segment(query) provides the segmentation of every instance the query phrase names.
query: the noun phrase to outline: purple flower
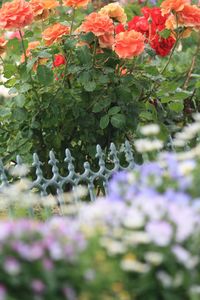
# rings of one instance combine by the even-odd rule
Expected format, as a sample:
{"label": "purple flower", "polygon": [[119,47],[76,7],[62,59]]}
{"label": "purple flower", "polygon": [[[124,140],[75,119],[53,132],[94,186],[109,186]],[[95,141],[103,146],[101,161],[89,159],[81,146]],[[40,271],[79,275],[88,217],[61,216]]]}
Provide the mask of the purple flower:
{"label": "purple flower", "polygon": [[0,283],[0,300],[6,300],[6,289],[4,285]]}
{"label": "purple flower", "polygon": [[4,262],[3,266],[5,271],[9,274],[15,276],[13,275],[17,275],[19,274],[21,270],[21,266],[19,262],[13,257],[7,257],[5,261]]}
{"label": "purple flower", "polygon": [[31,287],[34,292],[40,294],[44,292],[45,288],[45,286],[43,282],[39,279],[34,279],[31,283]]}
{"label": "purple flower", "polygon": [[163,247],[161,246],[165,246],[169,245],[173,235],[173,231],[172,227],[168,222],[164,221],[152,221],[148,223],[146,227],[146,231],[152,241],[153,242],[157,245]]}

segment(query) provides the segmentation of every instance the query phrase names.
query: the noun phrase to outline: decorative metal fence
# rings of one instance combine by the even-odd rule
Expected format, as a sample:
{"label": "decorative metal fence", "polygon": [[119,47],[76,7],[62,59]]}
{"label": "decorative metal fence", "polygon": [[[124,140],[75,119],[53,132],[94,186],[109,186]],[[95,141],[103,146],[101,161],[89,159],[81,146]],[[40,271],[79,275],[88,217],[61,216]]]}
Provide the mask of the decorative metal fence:
{"label": "decorative metal fence", "polygon": [[[69,149],[66,149],[65,154],[64,165],[62,164],[66,171],[67,175],[61,175],[59,168],[59,163],[53,151],[49,151],[49,159],[48,163],[51,167],[52,176],[48,179],[44,174],[42,168],[43,164],[36,153],[33,154],[33,161],[32,166],[35,179],[31,182],[31,189],[37,188],[40,191],[41,195],[45,196],[49,194],[49,190],[53,188],[58,200],[58,204],[62,206],[62,194],[66,189],[71,190],[80,185],[84,185],[87,186],[89,197],[91,201],[94,201],[97,195],[97,187],[100,186],[104,193],[107,193],[108,182],[114,173],[121,170],[129,170],[134,169],[135,165],[132,149],[128,141],[126,141],[122,146],[120,152],[116,147],[114,143],[111,143],[109,152],[107,156],[99,145],[96,146],[96,153],[95,157],[98,162],[98,171],[93,171],[88,161],[84,162],[83,166],[84,170],[82,173],[76,172],[75,167],[76,163],[73,158]],[[0,190],[6,186],[9,186],[13,180],[8,171],[0,160]],[[17,156],[15,168],[17,169],[24,164],[20,156]],[[123,157],[123,163],[119,160],[122,155]]]}

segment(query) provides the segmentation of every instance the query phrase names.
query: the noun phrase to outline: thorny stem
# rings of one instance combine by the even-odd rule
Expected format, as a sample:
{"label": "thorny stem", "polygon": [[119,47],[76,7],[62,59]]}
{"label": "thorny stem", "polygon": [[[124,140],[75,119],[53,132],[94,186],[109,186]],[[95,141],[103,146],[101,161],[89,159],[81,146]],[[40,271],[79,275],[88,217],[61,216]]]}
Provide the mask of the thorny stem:
{"label": "thorny stem", "polygon": [[72,34],[74,24],[75,16],[75,10],[73,7],[72,14],[72,20],[70,28],[70,37]]}
{"label": "thorny stem", "polygon": [[180,37],[177,37],[176,41],[173,47],[167,62],[166,64],[160,73],[162,75],[166,70],[170,62],[176,48],[180,39]]}
{"label": "thorny stem", "polygon": [[25,46],[23,36],[21,31],[19,28],[19,32],[21,40],[22,47],[24,55],[25,61],[26,65],[27,63],[27,59]]}
{"label": "thorny stem", "polygon": [[188,86],[188,84],[190,80],[193,70],[195,66],[196,61],[200,48],[200,36],[199,38],[196,50],[193,56],[191,64],[189,69],[187,73],[187,74],[183,87],[185,90]]}
{"label": "thorny stem", "polygon": [[92,64],[94,68],[96,58],[96,54],[97,44],[98,41],[97,38],[95,40],[93,52],[93,55]]}

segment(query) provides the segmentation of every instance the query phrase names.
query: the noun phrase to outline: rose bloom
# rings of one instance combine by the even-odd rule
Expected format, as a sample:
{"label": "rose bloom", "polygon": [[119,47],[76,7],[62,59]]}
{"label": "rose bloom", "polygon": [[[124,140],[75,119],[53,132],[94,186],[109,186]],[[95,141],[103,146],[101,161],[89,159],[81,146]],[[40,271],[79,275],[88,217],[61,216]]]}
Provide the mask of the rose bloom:
{"label": "rose bloom", "polygon": [[112,47],[114,43],[114,35],[109,33],[107,33],[103,35],[98,38],[99,44],[101,48],[108,48],[112,49]]}
{"label": "rose bloom", "polygon": [[45,9],[49,9],[47,10],[53,9],[59,6],[59,2],[55,0],[42,0],[43,6],[44,4]]}
{"label": "rose bloom", "polygon": [[132,31],[128,31],[122,32],[116,35],[115,40],[115,42],[113,46],[113,49],[120,58],[124,58],[131,59],[135,56],[137,56],[141,54],[144,50],[145,44],[144,45],[145,38],[141,33],[134,30],[130,30]]}
{"label": "rose bloom", "polygon": [[95,12],[94,12],[87,16],[86,15],[85,21],[82,23],[81,28],[82,31],[87,33],[88,32],[92,32],[96,37],[102,36],[105,34],[111,34],[114,32],[114,28],[113,21],[106,15],[99,14]]}
{"label": "rose bloom", "polygon": [[123,8],[117,2],[115,3],[111,3],[103,7],[99,12],[100,14],[107,15],[111,18],[113,18],[119,22],[123,24],[126,23],[127,19],[127,17],[125,13]]}
{"label": "rose bloom", "polygon": [[48,17],[49,13],[47,8],[46,10],[42,0],[30,0],[30,2],[29,2],[31,6],[33,12],[34,18],[36,21],[39,20],[44,20]]}
{"label": "rose bloom", "polygon": [[31,7],[29,3],[23,0],[15,0],[11,2],[5,2],[0,10],[0,27],[3,29],[19,29],[24,27],[32,23],[33,19],[33,13]]}
{"label": "rose bloom", "polygon": [[164,0],[161,4],[162,13],[163,15],[172,12],[170,11],[175,11],[176,13],[182,11],[184,7],[186,4],[190,4],[190,0]]}
{"label": "rose bloom", "polygon": [[75,8],[82,7],[84,7],[88,5],[88,3],[92,0],[63,0],[63,5]]}
{"label": "rose bloom", "polygon": [[5,36],[0,36],[0,55],[2,55],[6,50],[6,46],[7,42],[4,37]]}
{"label": "rose bloom", "polygon": [[53,65],[54,67],[58,67],[62,65],[65,65],[66,61],[65,57],[61,54],[56,54],[54,58]]}
{"label": "rose bloom", "polygon": [[181,21],[184,25],[186,27],[196,27],[194,28],[199,29],[200,27],[200,8],[198,6],[194,5],[185,5],[183,9],[179,14],[179,17]]}
{"label": "rose bloom", "polygon": [[174,15],[170,15],[166,21],[165,25],[166,29],[167,29],[171,30],[172,34],[172,36],[176,37],[175,28],[176,30],[179,26],[180,27],[184,28],[183,32],[181,33],[181,37],[184,38],[186,38],[190,36],[192,31],[192,29],[190,28],[185,28],[184,22],[179,18],[178,23],[177,25],[177,22],[176,17]]}
{"label": "rose bloom", "polygon": [[[38,41],[32,41],[34,42],[30,42],[28,45],[28,46],[26,50],[26,57],[30,57],[31,55],[31,50],[33,50],[37,48],[40,44],[40,42]],[[21,58],[21,59],[22,64],[25,60],[25,58],[24,53]]]}
{"label": "rose bloom", "polygon": [[157,55],[159,55],[163,57],[168,55],[172,49],[174,45],[176,40],[172,37],[171,36],[166,39],[157,35],[156,35],[152,41],[151,39],[151,44],[150,44],[153,50],[154,49]]}
{"label": "rose bloom", "polygon": [[42,37],[45,42],[46,45],[49,46],[53,44],[54,42],[58,42],[63,35],[69,34],[70,30],[71,29],[67,26],[63,25],[59,23],[56,23],[51,26],[45,29],[42,34]]}

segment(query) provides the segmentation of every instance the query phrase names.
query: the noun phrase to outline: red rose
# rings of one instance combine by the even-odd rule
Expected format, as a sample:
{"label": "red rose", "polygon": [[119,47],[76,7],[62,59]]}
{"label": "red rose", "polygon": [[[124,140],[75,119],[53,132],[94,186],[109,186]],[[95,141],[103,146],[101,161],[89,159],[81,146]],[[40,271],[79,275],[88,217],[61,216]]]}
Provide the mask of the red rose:
{"label": "red rose", "polygon": [[144,17],[139,16],[135,16],[132,20],[128,22],[128,30],[134,30],[138,32],[141,32],[143,34],[147,33],[149,29],[149,25],[148,20]]}
{"label": "red rose", "polygon": [[155,50],[156,54],[161,56],[163,57],[169,54],[169,53],[172,49],[174,45],[175,41],[176,40],[172,37],[171,36],[166,39],[158,35],[157,34],[151,42],[151,47]]}
{"label": "red rose", "polygon": [[117,24],[119,25],[115,26],[115,33],[117,34],[121,32],[125,32],[126,31],[124,25],[122,24]]}
{"label": "red rose", "polygon": [[60,54],[56,54],[54,59],[53,66],[55,67],[59,67],[61,65],[65,65],[66,61],[64,56]]}

